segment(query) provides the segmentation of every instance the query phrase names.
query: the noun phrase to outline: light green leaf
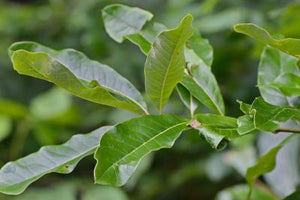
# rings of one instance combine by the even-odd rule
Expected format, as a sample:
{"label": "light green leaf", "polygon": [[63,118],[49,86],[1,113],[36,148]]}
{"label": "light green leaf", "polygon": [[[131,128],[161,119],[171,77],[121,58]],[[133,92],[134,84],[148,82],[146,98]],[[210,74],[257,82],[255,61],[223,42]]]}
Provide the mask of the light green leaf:
{"label": "light green leaf", "polygon": [[181,22],[177,28],[163,32],[157,37],[147,57],[145,65],[145,83],[146,91],[148,95],[158,108],[160,112],[161,112],[168,99],[178,82],[180,82],[184,73],[185,62],[184,51],[184,47],[185,43],[191,36],[193,32],[192,25],[192,21],[193,19],[191,15],[187,15]]}
{"label": "light green leaf", "polygon": [[148,115],[142,117],[133,119],[117,125],[105,134],[100,143],[100,146],[96,152],[95,155],[97,162],[94,173],[95,182],[101,184],[107,184],[117,186],[125,184],[134,172],[141,159],[149,153],[164,148],[168,148],[172,147],[175,141],[180,135],[182,131],[188,128],[187,124],[188,122],[183,119],[173,115],[164,115],[156,116]]}
{"label": "light green leaf", "polygon": [[284,122],[290,119],[299,120],[300,120],[300,109],[294,108],[295,107],[283,106],[277,106],[269,104],[266,102],[261,98],[256,98],[252,104],[251,109],[256,111],[255,112],[254,119],[254,124],[256,128],[265,131],[270,131],[270,132],[275,130],[281,126],[277,123],[279,122]]}
{"label": "light green leaf", "polygon": [[300,96],[300,76],[292,73],[285,73],[278,77],[273,83],[274,86],[279,88],[282,93],[287,96]]}
{"label": "light green leaf", "polygon": [[219,88],[216,80],[209,67],[203,66],[191,66],[189,70],[189,74],[185,74],[181,82],[184,87],[188,89],[193,96],[203,104],[216,113],[224,116],[225,110],[223,99]]}
{"label": "light green leaf", "polygon": [[45,93],[39,95],[32,100],[30,106],[30,110],[31,114],[41,120],[49,120],[59,116],[62,114],[67,112],[70,108],[72,104],[72,99],[69,93],[64,90],[63,89],[54,87]]}
{"label": "light green leaf", "polygon": [[237,121],[238,127],[238,129],[237,130],[240,135],[244,135],[252,132],[256,130],[256,128],[253,121],[253,117],[252,117],[248,115],[245,115],[238,117]]}
{"label": "light green leaf", "polygon": [[138,113],[147,113],[143,99],[141,95],[133,85],[110,67],[88,59],[85,55],[75,50],[67,49],[61,51],[57,51],[33,42],[19,42],[12,45],[9,50],[12,61],[15,69],[21,74],[27,75],[49,81],[69,91],[75,95],[93,102],[106,105],[126,109]]}
{"label": "light green leaf", "polygon": [[99,145],[99,141],[103,134],[108,131],[112,127],[103,127],[96,130],[89,134],[83,135],[77,135],[73,136],[70,140],[65,143],[61,145],[49,146],[43,147],[37,152],[32,154],[13,162],[10,162],[3,166],[0,171],[0,193],[10,194],[14,195],[22,193],[31,183],[37,180],[46,174],[55,172],[64,174],[71,173],[81,159],[93,153]]}
{"label": "light green leaf", "polygon": [[199,102],[195,99],[194,98],[190,93],[181,83],[177,84],[176,88],[180,98],[184,105],[190,110],[191,116],[193,116],[195,112],[199,105]]}
{"label": "light green leaf", "polygon": [[133,43],[139,46],[143,53],[146,54],[150,51],[151,45],[154,41],[156,36],[167,28],[163,25],[155,22],[147,22],[152,19],[153,15],[149,12],[135,7],[131,7],[119,4],[114,4],[105,7],[102,11],[102,16],[107,33],[116,41],[120,43],[124,41],[124,39],[128,39]]}
{"label": "light green leaf", "polygon": [[[248,189],[247,185],[235,185],[235,186],[227,188],[223,190],[217,194],[216,200],[243,200],[245,199],[247,195]],[[264,188],[254,187],[256,188],[253,188],[252,200],[279,200],[276,197]]]}
{"label": "light green leaf", "polygon": [[200,122],[200,124],[197,128],[198,131],[199,129],[200,134],[204,136],[204,137],[207,141],[213,148],[220,149],[224,148],[227,140],[233,139],[239,137],[239,135],[237,131],[238,125],[237,126],[237,121],[235,118],[224,116],[212,114],[198,114],[194,117]]}
{"label": "light green leaf", "polygon": [[28,113],[28,112],[27,108],[23,105],[19,103],[12,101],[4,99],[0,99],[0,114],[8,116],[14,118],[24,118]]}
{"label": "light green leaf", "polygon": [[9,117],[2,115],[0,115],[0,142],[7,137],[10,133],[12,129],[12,121]]}
{"label": "light green leaf", "polygon": [[288,142],[293,135],[286,138],[277,146],[273,148],[267,153],[263,156],[259,158],[256,164],[252,166],[247,169],[246,178],[247,181],[250,187],[250,190],[248,195],[248,199],[250,199],[252,189],[253,185],[254,184],[256,179],[263,174],[271,171],[275,168],[276,164],[276,156],[279,150],[283,147],[286,142]]}
{"label": "light green leaf", "polygon": [[296,76],[300,76],[300,71],[297,65],[297,59],[282,52],[272,47],[267,46],[262,53],[258,71],[258,84],[260,92],[265,101],[275,105],[291,105],[293,101],[290,97],[286,97],[286,93],[290,93],[286,89],[286,87],[292,87],[296,88],[294,80],[291,85],[287,79],[286,81],[286,74],[293,74]]}
{"label": "light green leaf", "polygon": [[102,17],[104,22],[105,28],[107,32],[110,36],[112,38],[116,41],[120,43],[124,40],[124,37],[132,34],[139,33],[142,29],[146,22],[150,20],[153,16],[150,12],[134,7],[129,7],[124,5],[118,4],[111,4],[113,5],[106,6],[102,11]]}
{"label": "light green leaf", "polygon": [[200,34],[196,34],[192,36],[189,41],[189,44],[191,48],[196,54],[198,57],[202,59],[206,66],[210,67],[212,65],[213,59],[213,49],[208,40],[204,38],[202,38]]}
{"label": "light green leaf", "polygon": [[300,58],[300,39],[291,38],[279,39],[275,39],[264,29],[254,24],[248,23],[244,23],[242,24],[237,24],[233,27],[235,31],[240,33],[245,34],[255,39],[264,44],[269,45],[286,53],[287,54]]}

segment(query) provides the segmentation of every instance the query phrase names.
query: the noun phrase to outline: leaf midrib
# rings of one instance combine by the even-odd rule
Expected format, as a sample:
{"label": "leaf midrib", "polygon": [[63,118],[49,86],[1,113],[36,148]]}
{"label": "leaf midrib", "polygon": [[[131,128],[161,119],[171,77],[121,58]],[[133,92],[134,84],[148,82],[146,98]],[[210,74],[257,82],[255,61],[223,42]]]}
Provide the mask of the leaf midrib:
{"label": "leaf midrib", "polygon": [[[127,154],[123,156],[117,161],[112,164],[111,165],[111,166],[106,169],[98,179],[100,179],[106,175],[110,170],[116,166],[123,160],[130,156],[135,152],[137,151],[142,147],[154,140],[158,137],[165,133],[166,132],[174,128],[178,127],[187,123],[188,122],[184,122],[177,124],[170,127],[164,130],[158,134],[146,141],[141,144],[137,147],[132,150]],[[157,149],[153,149],[152,151],[156,150]],[[101,148],[101,143],[100,145],[100,150]],[[183,131],[182,129],[181,131]]]}
{"label": "leaf midrib", "polygon": [[[182,38],[182,33],[184,29],[182,27],[180,31],[180,36],[177,41],[175,47],[172,52],[171,58],[167,68],[166,75],[165,75],[163,80],[161,94],[160,93],[159,111],[162,112],[162,102],[163,104],[162,100],[165,89],[165,86],[168,74],[172,63],[173,63],[173,59],[175,54],[175,52],[178,48],[179,44],[179,40],[180,42]],[[173,31],[175,30],[170,30]]]}
{"label": "leaf midrib", "polygon": [[207,92],[206,89],[203,87],[202,86],[192,75],[192,78],[201,89],[202,87],[202,89],[204,92],[209,98],[217,110],[219,114],[223,116],[224,115],[223,113],[218,106],[218,104],[217,104],[212,96],[208,94],[208,90]]}

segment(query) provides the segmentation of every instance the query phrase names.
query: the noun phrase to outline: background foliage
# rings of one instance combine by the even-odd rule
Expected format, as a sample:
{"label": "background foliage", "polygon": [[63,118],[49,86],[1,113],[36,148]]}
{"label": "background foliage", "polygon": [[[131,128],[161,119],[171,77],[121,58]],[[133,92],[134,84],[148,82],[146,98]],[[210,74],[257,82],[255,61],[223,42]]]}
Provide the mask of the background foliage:
{"label": "background foliage", "polygon": [[[109,38],[104,29],[100,11],[106,5],[113,3],[122,3],[133,6],[137,6],[150,11],[155,15],[155,20],[163,23],[170,27],[175,27],[186,13],[191,13],[194,17],[194,26],[200,29],[202,35],[209,40],[214,48],[214,61],[211,68],[220,86],[225,102],[227,115],[236,117],[241,115],[236,98],[250,104],[259,93],[256,86],[257,68],[263,46],[247,37],[233,32],[233,25],[242,22],[253,22],[268,29],[277,39],[282,34],[287,37],[300,37],[300,2],[273,0],[255,1],[229,0],[225,1],[215,0],[196,1],[192,0],[170,0],[166,1],[152,0],[135,1],[89,0],[8,1],[0,0],[0,161],[0,165],[36,151],[43,145],[63,143],[74,134],[88,132],[102,125],[119,123],[135,116],[127,111],[96,105],[72,96],[67,92],[41,80],[19,75],[13,71],[7,52],[8,47],[15,41],[30,40],[58,49],[70,47],[82,51],[90,58],[112,66],[122,75],[131,81],[141,92],[144,88],[143,75],[144,57],[137,47],[126,41],[121,45]],[[92,185],[93,158],[89,157],[83,160],[71,175],[65,176],[54,174],[48,175],[39,180],[23,194],[16,197],[0,196],[3,199],[53,199],[54,195],[66,200],[81,199],[117,199],[239,199],[248,192],[244,179],[247,167],[253,165],[259,156],[264,154],[284,138],[282,134],[275,135],[264,133],[244,137],[232,143],[223,151],[216,151],[194,133],[182,135],[173,149],[162,150],[145,158],[135,176],[122,188],[116,188]],[[284,146],[278,155],[276,169],[263,177],[253,192],[254,199],[281,199],[294,191],[299,184],[299,138]],[[175,93],[166,106],[166,110],[171,113],[189,115]]]}

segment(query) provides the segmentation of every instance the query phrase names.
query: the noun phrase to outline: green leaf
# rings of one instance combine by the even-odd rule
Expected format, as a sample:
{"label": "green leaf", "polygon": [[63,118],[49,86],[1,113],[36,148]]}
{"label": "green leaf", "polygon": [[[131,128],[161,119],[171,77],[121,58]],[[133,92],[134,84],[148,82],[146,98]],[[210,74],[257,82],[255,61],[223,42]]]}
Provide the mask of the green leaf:
{"label": "green leaf", "polygon": [[233,29],[237,32],[247,35],[255,39],[264,44],[269,45],[286,53],[287,54],[300,58],[300,39],[289,38],[281,39],[275,39],[264,29],[254,24],[248,23],[245,23],[241,24],[236,24]]}
{"label": "green leaf", "polygon": [[9,117],[2,115],[0,115],[0,142],[7,137],[10,133],[12,129],[12,121]]}
{"label": "green leaf", "polygon": [[300,76],[300,71],[297,65],[297,59],[282,52],[272,47],[267,46],[262,53],[258,71],[258,84],[260,92],[264,100],[272,104],[279,105],[292,105],[293,100],[285,96],[290,93],[288,89],[287,91],[287,87],[292,87],[296,89],[298,84],[293,79],[291,84],[288,79],[287,74],[294,74],[294,76]]}
{"label": "green leaf", "polygon": [[188,89],[193,96],[203,104],[216,113],[224,116],[225,110],[223,99],[219,88],[216,80],[214,76],[208,67],[204,66],[191,66],[189,70],[189,74],[185,74],[181,82],[184,87]]}
{"label": "green leaf", "polygon": [[269,131],[271,132],[275,130],[281,126],[277,123],[279,122],[284,122],[290,119],[296,120],[300,120],[300,109],[298,109],[293,107],[285,106],[278,106],[272,105],[266,102],[261,98],[256,98],[252,104],[251,109],[256,111],[255,112],[254,119],[254,124],[256,128],[265,131]]}
{"label": "green leaf", "polygon": [[224,116],[212,114],[198,114],[194,117],[201,123],[197,129],[200,133],[212,147],[217,149],[221,149],[225,147],[224,144],[226,144],[226,140],[234,139],[235,138],[239,137],[239,135],[237,131],[238,125],[237,126],[237,121],[235,118]]}
{"label": "green leaf", "polygon": [[116,41],[120,43],[124,41],[124,39],[128,39],[133,43],[139,46],[143,53],[146,54],[150,51],[151,45],[154,41],[156,36],[167,28],[163,25],[155,22],[147,22],[152,19],[153,15],[149,12],[135,7],[131,7],[119,4],[114,4],[105,7],[102,11],[102,16],[107,33]]}
{"label": "green leaf", "polygon": [[237,121],[238,127],[238,129],[237,130],[240,135],[244,135],[252,132],[256,130],[256,128],[253,121],[253,117],[252,117],[248,115],[245,115],[238,117]]}
{"label": "green leaf", "polygon": [[69,93],[64,90],[63,89],[54,87],[45,93],[39,95],[32,100],[30,106],[30,110],[31,114],[41,120],[50,120],[61,115],[65,113],[69,110],[72,105],[72,99]]}
{"label": "green leaf", "polygon": [[286,200],[299,200],[300,198],[300,190],[296,190],[294,193],[283,199]]}
{"label": "green leaf", "polygon": [[28,112],[27,108],[23,105],[19,103],[12,101],[4,99],[0,99],[0,114],[5,115],[10,117],[19,119],[22,118],[27,117],[25,116],[29,113]]}
{"label": "green leaf", "polygon": [[276,156],[279,150],[283,147],[286,142],[288,142],[293,135],[286,138],[277,146],[273,148],[269,151],[263,156],[259,158],[256,164],[252,166],[247,169],[246,178],[247,181],[250,187],[250,190],[248,195],[248,199],[250,199],[252,188],[255,181],[258,177],[265,173],[270,172],[275,168],[276,164]]}
{"label": "green leaf", "polygon": [[106,126],[98,129],[89,134],[83,135],[77,135],[73,136],[70,140],[65,143],[61,145],[49,146],[43,147],[37,152],[32,154],[13,162],[10,162],[3,166],[0,171],[0,193],[10,194],[14,195],[22,193],[31,183],[37,180],[46,174],[55,172],[64,174],[71,173],[81,159],[93,153],[99,145],[99,141],[103,134],[108,131],[111,127]]}
{"label": "green leaf", "polygon": [[97,103],[129,110],[138,113],[147,113],[143,99],[141,95],[133,85],[110,67],[88,59],[85,55],[75,50],[67,49],[61,51],[57,51],[33,42],[19,42],[12,45],[9,50],[14,69],[18,71],[18,73],[49,81],[69,91],[75,95],[93,102]]}
{"label": "green leaf", "polygon": [[200,34],[195,34],[190,38],[189,42],[191,49],[195,52],[198,57],[202,59],[206,66],[210,67],[212,65],[213,59],[213,49],[208,40],[204,38],[202,38]]}
{"label": "green leaf", "polygon": [[140,32],[147,21],[152,20],[150,19],[154,16],[149,12],[135,7],[129,7],[124,5],[118,4],[111,4],[113,5],[106,6],[102,11],[102,17],[104,22],[105,28],[107,32],[110,36],[112,38],[116,41],[120,43],[123,42],[125,36],[126,36]]}
{"label": "green leaf", "polygon": [[274,86],[279,88],[282,93],[287,96],[300,96],[300,76],[298,76],[292,73],[284,73],[277,79],[273,82],[273,84]]}
{"label": "green leaf", "polygon": [[[227,188],[223,190],[217,194],[216,200],[243,200],[245,199],[247,195],[248,189],[247,185],[235,185],[235,186]],[[252,199],[255,200],[277,200],[278,198],[264,188],[255,187],[253,190]]]}
{"label": "green leaf", "polygon": [[193,32],[192,25],[192,21],[193,19],[191,15],[187,15],[181,22],[177,28],[163,32],[157,37],[147,57],[145,65],[145,83],[146,91],[148,95],[158,108],[160,112],[161,112],[168,99],[178,82],[180,82],[184,73],[185,62],[184,51],[184,47],[185,43],[191,36]]}
{"label": "green leaf", "polygon": [[195,115],[194,114],[194,113],[199,106],[199,102],[195,99],[194,98],[190,93],[181,83],[177,84],[176,88],[180,98],[184,105],[190,110],[191,116]]}
{"label": "green leaf", "polygon": [[173,115],[164,115],[156,116],[148,115],[133,119],[117,125],[112,129],[106,133],[100,142],[100,146],[96,152],[95,155],[97,162],[94,173],[95,182],[101,184],[108,184],[116,186],[120,186],[126,183],[129,178],[131,177],[138,165],[141,159],[149,153],[164,148],[168,148],[172,147],[176,139],[180,136],[181,132],[188,128],[187,124],[188,122],[183,119]]}

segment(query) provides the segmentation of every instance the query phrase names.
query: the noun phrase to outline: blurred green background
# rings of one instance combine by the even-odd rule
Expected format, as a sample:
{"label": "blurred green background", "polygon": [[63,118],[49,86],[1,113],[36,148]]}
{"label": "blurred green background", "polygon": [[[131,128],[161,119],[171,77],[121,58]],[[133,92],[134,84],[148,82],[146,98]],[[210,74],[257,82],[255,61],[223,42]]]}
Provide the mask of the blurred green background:
{"label": "blurred green background", "polygon": [[[121,3],[142,8],[153,12],[156,20],[173,28],[187,12],[194,16],[194,26],[199,28],[203,36],[209,39],[214,48],[214,62],[212,68],[224,96],[227,116],[241,116],[236,98],[249,103],[259,94],[256,84],[257,67],[263,46],[247,37],[233,32],[233,25],[242,22],[252,22],[264,27],[272,33],[281,34],[287,37],[300,37],[300,1],[284,0],[127,0],[120,1],[112,0],[0,0],[0,166],[7,162],[36,151],[42,146],[62,143],[76,133],[86,133],[102,125],[118,123],[135,116],[129,112],[98,105],[77,98],[47,82],[19,75],[13,70],[6,49],[14,42],[24,40],[36,41],[55,49],[72,48],[82,51],[90,58],[109,65],[133,83],[140,91],[144,91],[143,68],[145,57],[136,46],[127,41],[122,44],[117,44],[106,34],[101,17],[101,10],[106,4]],[[93,167],[95,162],[91,156],[81,162],[72,174],[68,175],[51,174],[44,177],[32,185],[22,195],[15,197],[0,195],[0,199],[27,200],[57,199],[70,200],[91,200],[156,199],[160,200],[173,199],[201,199],[236,200],[243,199],[247,190],[244,178],[246,167],[254,163],[258,157],[280,141],[281,135],[275,136],[265,133],[261,133],[244,137],[230,144],[222,151],[215,151],[197,135],[192,133],[183,135],[176,143],[174,148],[160,151],[145,158],[135,176],[123,188],[116,188],[93,185]],[[299,184],[299,141],[293,141],[280,152],[276,169],[261,180],[254,193],[254,199],[280,199],[294,191]],[[175,92],[166,108],[168,112],[184,115],[189,115]],[[288,172],[281,173],[286,163],[290,163]]]}

